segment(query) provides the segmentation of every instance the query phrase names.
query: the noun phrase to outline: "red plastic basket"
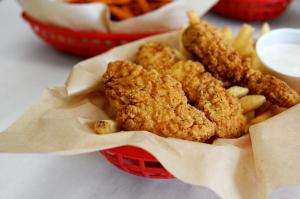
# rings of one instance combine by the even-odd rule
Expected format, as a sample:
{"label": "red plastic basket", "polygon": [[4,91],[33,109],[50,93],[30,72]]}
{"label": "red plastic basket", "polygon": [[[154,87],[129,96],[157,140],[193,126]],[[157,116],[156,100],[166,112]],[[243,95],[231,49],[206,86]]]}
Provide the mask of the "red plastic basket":
{"label": "red plastic basket", "polygon": [[156,158],[149,153],[144,150],[143,149],[131,146],[124,146],[120,147],[104,150],[100,152],[107,160],[116,166],[124,171],[135,175],[142,176],[148,178],[165,179],[169,179],[174,178],[160,163]]}
{"label": "red plastic basket", "polygon": [[217,13],[224,16],[242,20],[249,21],[264,21],[273,19],[281,15],[287,8],[291,1],[292,0],[220,0],[213,8],[212,10]]}
{"label": "red plastic basket", "polygon": [[159,34],[163,32],[149,33],[125,33],[127,34],[119,33],[91,32],[83,31],[76,31],[69,29],[47,24],[42,23],[23,12],[22,15],[25,20],[29,23],[33,31],[44,41],[51,46],[62,51],[76,55],[86,57],[90,57],[104,52],[112,48],[132,41],[153,35]]}

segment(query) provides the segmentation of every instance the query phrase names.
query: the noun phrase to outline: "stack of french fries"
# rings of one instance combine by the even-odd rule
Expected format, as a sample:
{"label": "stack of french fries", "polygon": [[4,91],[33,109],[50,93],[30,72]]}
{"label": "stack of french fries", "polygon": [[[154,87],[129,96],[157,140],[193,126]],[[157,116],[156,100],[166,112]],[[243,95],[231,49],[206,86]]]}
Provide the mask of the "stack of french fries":
{"label": "stack of french fries", "polygon": [[173,0],[66,0],[66,2],[71,3],[96,3],[94,2],[104,3],[108,5],[111,13],[112,19],[117,20],[123,20],[147,13],[157,9],[171,2]]}
{"label": "stack of french fries", "polygon": [[249,91],[249,89],[244,87],[237,86],[233,86],[226,90],[230,93],[230,94],[239,98],[244,113],[248,120],[248,127],[251,125],[259,123],[273,116],[286,110],[286,108],[283,108],[276,105],[272,105],[271,103],[266,100],[265,96],[261,95],[248,95]]}
{"label": "stack of french fries", "polygon": [[[256,69],[258,69],[264,72],[264,68],[262,63],[259,59],[256,52],[255,47],[255,41],[253,35],[255,28],[252,26],[248,24],[243,24],[240,31],[235,38],[233,35],[232,30],[230,27],[226,26],[223,30],[224,37],[227,42],[238,52],[239,52],[242,57],[246,60],[248,59],[251,63],[251,66]],[[270,27],[268,23],[264,23],[262,26],[260,36],[270,31]]]}

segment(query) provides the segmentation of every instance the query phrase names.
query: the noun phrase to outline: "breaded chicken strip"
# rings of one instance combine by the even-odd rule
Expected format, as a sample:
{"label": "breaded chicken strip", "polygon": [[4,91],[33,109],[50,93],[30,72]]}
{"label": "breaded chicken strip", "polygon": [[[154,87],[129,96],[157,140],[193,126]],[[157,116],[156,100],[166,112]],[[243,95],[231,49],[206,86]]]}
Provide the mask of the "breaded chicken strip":
{"label": "breaded chicken strip", "polygon": [[202,62],[208,71],[212,73],[214,77],[226,82],[226,85],[239,84],[248,87],[251,93],[258,94],[263,94],[270,101],[282,107],[290,107],[300,102],[300,97],[298,93],[292,89],[284,82],[271,75],[264,75],[258,70],[251,69],[248,62],[243,62],[242,57],[234,49],[230,47],[222,37],[219,30],[211,25],[201,20],[200,22],[189,26],[185,31],[182,38],[184,46],[187,50],[198,58],[200,62]]}
{"label": "breaded chicken strip", "polygon": [[283,81],[273,76],[268,74],[264,75],[260,71],[253,69],[249,69],[246,75],[245,80],[247,81],[240,83],[244,86],[249,88],[252,93],[264,95],[271,103],[276,104],[282,107],[290,107],[295,105],[299,103],[300,101],[300,97],[298,93],[292,89]]}
{"label": "breaded chicken strip", "polygon": [[213,74],[213,76],[221,80],[227,84],[232,85],[238,83],[242,80],[246,73],[248,69],[247,67],[244,67],[242,60],[239,54],[233,48],[228,48],[228,43],[224,42],[220,31],[216,28],[209,24],[204,21],[200,20],[199,24],[191,25],[184,31],[182,38],[184,46],[189,52],[196,56],[199,60],[207,69],[207,70]]}
{"label": "breaded chicken strip", "polygon": [[117,112],[117,120],[123,129],[128,130],[146,130],[162,136],[179,138],[188,140],[204,142],[215,134],[215,124],[211,122],[207,119],[202,111],[200,111],[188,104],[180,83],[171,77],[166,75],[161,75],[155,70],[147,70],[140,66],[127,61],[117,61],[109,64],[106,72],[103,77],[106,95],[112,106]]}
{"label": "breaded chicken strip", "polygon": [[203,66],[199,62],[187,61],[179,61],[174,50],[169,46],[160,42],[149,42],[140,47],[136,57],[136,62],[148,69],[154,69],[163,74],[168,74],[182,83],[183,89],[187,95],[190,103],[205,113],[206,117],[216,124],[216,133],[218,137],[227,138],[241,136],[244,132],[246,120],[242,113],[243,113],[241,106],[237,98],[230,95],[224,88],[221,81],[214,78],[210,73],[206,72]]}

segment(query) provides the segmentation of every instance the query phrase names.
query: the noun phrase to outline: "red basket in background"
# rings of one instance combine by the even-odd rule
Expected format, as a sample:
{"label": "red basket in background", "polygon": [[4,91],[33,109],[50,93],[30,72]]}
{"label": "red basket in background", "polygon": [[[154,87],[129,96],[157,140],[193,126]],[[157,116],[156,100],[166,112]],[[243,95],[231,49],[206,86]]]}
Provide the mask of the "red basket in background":
{"label": "red basket in background", "polygon": [[220,0],[213,8],[212,10],[217,13],[224,16],[242,20],[249,21],[264,21],[273,19],[281,15],[287,8],[291,1],[292,0]]}
{"label": "red basket in background", "polygon": [[156,158],[149,153],[144,150],[143,149],[131,146],[124,146],[120,147],[104,150],[100,152],[107,160],[116,166],[124,171],[135,175],[142,176],[148,178],[165,179],[169,179],[174,178],[160,163]]}
{"label": "red basket in background", "polygon": [[76,31],[69,29],[52,25],[46,24],[38,21],[27,14],[23,12],[22,16],[30,25],[33,31],[44,41],[51,46],[59,50],[76,55],[86,57],[90,57],[104,52],[112,48],[135,40],[161,33],[162,32],[152,33],[114,33],[98,32]]}

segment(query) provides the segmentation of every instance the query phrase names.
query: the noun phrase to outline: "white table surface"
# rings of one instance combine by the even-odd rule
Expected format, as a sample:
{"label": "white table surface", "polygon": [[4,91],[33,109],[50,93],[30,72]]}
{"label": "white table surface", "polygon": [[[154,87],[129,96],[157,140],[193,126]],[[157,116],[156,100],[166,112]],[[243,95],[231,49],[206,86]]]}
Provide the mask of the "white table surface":
{"label": "white table surface", "polygon": [[[214,192],[202,187],[189,185],[176,180],[152,180],[134,176],[125,173],[112,166],[96,153],[70,156],[19,154],[0,154],[0,199],[50,199],[54,198],[75,199],[97,199],[101,198],[122,199],[132,198],[149,199],[180,198],[190,199],[194,198],[213,199],[219,198]],[[36,101],[46,87],[62,85],[67,75],[74,64],[82,59],[60,53],[48,47],[35,37],[27,25],[20,17],[21,10],[15,1],[9,0],[0,0],[0,127],[0,131],[4,130]],[[300,27],[300,0],[295,0],[286,14],[271,23],[272,28],[284,27]],[[275,191],[270,198],[279,199],[283,198],[290,199],[300,198],[300,187],[292,187]],[[231,21],[209,13],[204,18],[220,26],[229,25],[233,26],[235,30],[241,25],[241,21]],[[261,23],[253,24],[258,27]]]}

